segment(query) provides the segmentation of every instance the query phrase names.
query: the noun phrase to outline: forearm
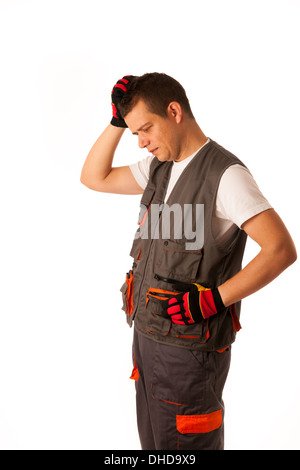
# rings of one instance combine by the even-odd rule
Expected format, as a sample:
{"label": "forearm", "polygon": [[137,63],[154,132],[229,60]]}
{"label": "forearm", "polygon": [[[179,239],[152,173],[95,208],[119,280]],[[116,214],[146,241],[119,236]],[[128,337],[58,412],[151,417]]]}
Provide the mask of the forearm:
{"label": "forearm", "polygon": [[256,292],[271,282],[291,264],[295,261],[295,254],[292,247],[284,247],[274,250],[262,249],[255,258],[248,263],[243,269],[234,276],[218,287],[219,292],[225,306],[228,306]]}
{"label": "forearm", "polygon": [[98,184],[106,178],[112,169],[112,163],[116,149],[126,128],[116,127],[109,124],[94,144],[91,149],[87,157],[83,166],[80,179],[82,183],[89,187],[93,187],[95,183]]}

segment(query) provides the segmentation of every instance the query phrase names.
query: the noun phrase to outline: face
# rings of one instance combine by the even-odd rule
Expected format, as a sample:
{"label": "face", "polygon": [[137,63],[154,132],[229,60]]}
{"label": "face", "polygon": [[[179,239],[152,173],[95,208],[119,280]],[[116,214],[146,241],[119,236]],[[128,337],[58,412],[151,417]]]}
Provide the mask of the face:
{"label": "face", "polygon": [[181,144],[181,139],[178,125],[181,119],[180,115],[181,110],[174,102],[173,111],[172,108],[172,104],[169,105],[166,117],[160,116],[149,111],[143,100],[139,100],[130,113],[125,117],[125,121],[132,133],[138,137],[138,144],[140,148],[147,148],[148,151],[154,155],[161,161],[167,161],[176,160],[180,154]]}

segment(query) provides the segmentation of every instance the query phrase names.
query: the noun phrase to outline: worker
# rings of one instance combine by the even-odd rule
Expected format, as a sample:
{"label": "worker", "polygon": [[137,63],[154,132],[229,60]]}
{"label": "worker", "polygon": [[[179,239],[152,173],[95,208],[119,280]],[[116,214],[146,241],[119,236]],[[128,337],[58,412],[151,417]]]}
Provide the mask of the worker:
{"label": "worker", "polygon": [[[126,75],[115,84],[112,91],[112,119],[90,150],[82,169],[81,182],[90,189],[102,192],[122,194],[142,194],[138,226],[130,253],[134,261],[126,276],[121,291],[128,324],[133,326],[133,369],[131,377],[135,380],[136,392],[137,423],[142,450],[224,450],[224,404],[222,396],[230,365],[232,345],[240,328],[241,300],[267,285],[296,260],[297,254],[292,238],[280,217],[262,193],[249,170],[242,161],[203,132],[195,118],[183,86],[175,79],[163,73],[154,72],[138,76]],[[113,167],[113,157],[126,127],[137,137],[139,147],[148,151],[150,155],[135,164]],[[247,236],[258,244],[261,251],[242,269],[242,262]],[[255,316],[259,325],[259,316],[263,314],[257,304]]]}

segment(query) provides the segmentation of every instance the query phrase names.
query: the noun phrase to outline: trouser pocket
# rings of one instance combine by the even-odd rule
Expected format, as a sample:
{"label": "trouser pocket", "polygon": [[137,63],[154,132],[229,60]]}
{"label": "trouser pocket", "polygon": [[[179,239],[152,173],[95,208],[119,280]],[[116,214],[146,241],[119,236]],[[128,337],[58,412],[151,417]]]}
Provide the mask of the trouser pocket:
{"label": "trouser pocket", "polygon": [[195,415],[176,415],[176,425],[177,429],[180,434],[201,434],[211,432],[219,428],[222,424],[222,409],[212,412],[211,413]]}

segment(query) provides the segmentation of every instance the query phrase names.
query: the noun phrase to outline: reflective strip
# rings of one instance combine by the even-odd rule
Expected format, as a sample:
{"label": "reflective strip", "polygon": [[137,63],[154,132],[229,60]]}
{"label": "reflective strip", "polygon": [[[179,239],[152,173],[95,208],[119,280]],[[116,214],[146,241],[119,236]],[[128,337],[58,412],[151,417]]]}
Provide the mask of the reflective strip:
{"label": "reflective strip", "polygon": [[208,414],[200,415],[176,415],[176,423],[177,429],[181,434],[194,433],[207,433],[219,428],[222,423],[222,411],[221,409],[214,412]]}

